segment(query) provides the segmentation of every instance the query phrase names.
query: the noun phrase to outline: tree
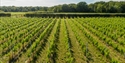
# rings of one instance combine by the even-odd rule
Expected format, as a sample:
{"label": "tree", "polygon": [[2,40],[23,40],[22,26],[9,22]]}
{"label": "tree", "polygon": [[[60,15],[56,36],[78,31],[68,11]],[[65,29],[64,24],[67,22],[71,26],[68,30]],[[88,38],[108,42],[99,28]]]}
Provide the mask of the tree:
{"label": "tree", "polygon": [[94,12],[94,4],[89,4],[88,7],[89,12]]}
{"label": "tree", "polygon": [[63,4],[62,7],[62,12],[69,12],[69,6],[67,4]]}
{"label": "tree", "polygon": [[87,12],[88,10],[88,6],[86,2],[80,2],[77,4],[77,8],[76,8],[78,12]]}
{"label": "tree", "polygon": [[72,3],[68,5],[69,7],[69,11],[72,12],[76,12],[76,9],[77,5]]}
{"label": "tree", "polygon": [[58,5],[50,7],[43,7],[39,6],[33,7],[32,6],[28,7],[23,7],[9,6],[0,6],[0,10],[6,12],[23,12],[32,11],[36,11],[49,12],[47,11],[56,12],[89,12],[104,13],[125,13],[125,1],[117,2],[119,1],[108,1],[110,2],[98,1],[100,2],[91,3],[93,4],[88,4],[85,2],[80,2],[76,4],[73,3],[69,4]]}
{"label": "tree", "polygon": [[97,5],[97,6],[95,11],[101,13],[106,11],[105,7],[104,9],[105,2],[101,1],[99,2],[94,3]]}
{"label": "tree", "polygon": [[124,3],[121,7],[122,10],[120,11],[123,13],[125,13],[125,5]]}

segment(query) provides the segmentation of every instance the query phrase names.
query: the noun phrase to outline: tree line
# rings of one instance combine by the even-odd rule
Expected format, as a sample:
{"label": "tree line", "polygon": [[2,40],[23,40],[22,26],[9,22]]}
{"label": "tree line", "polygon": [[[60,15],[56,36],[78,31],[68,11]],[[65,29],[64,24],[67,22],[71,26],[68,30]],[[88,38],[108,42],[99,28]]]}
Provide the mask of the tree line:
{"label": "tree line", "polygon": [[31,6],[27,7],[23,7],[9,6],[0,6],[0,11],[7,12],[23,12],[36,11],[51,12],[84,12],[99,13],[125,13],[125,1],[108,1],[110,2],[98,1],[100,2],[96,2],[94,3],[88,4],[85,2],[80,2],[76,4],[74,3],[66,4],[58,5],[50,7],[45,7],[39,6],[33,7]]}

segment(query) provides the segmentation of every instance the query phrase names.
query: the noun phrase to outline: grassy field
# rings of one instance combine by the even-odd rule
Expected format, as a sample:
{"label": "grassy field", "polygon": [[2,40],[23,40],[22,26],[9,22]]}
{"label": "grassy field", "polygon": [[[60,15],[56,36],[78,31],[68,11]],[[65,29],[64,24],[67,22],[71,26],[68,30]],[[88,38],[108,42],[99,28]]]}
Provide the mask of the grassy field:
{"label": "grassy field", "polygon": [[107,18],[103,17],[91,18],[93,17],[85,18],[19,18],[5,17],[1,17],[0,24],[0,63],[48,63],[125,63],[125,22],[125,18],[121,17],[111,17]]}

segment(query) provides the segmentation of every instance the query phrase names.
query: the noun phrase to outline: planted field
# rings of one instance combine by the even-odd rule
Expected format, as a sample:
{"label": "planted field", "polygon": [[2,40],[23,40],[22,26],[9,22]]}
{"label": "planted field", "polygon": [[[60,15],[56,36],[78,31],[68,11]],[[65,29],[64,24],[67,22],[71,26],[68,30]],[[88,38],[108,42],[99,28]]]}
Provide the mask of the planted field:
{"label": "planted field", "polygon": [[6,62],[13,63],[125,63],[125,18],[117,17],[113,18],[109,17],[111,18],[17,18],[1,17],[0,24],[0,63],[8,63]]}

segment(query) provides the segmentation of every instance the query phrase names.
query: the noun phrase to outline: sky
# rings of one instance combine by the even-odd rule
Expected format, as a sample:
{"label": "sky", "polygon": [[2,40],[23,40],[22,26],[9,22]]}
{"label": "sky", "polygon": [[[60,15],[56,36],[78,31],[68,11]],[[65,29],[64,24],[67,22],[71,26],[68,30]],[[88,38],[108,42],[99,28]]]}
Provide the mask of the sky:
{"label": "sky", "polygon": [[[99,1],[112,1],[110,0],[0,0],[0,6],[48,6],[48,7],[56,5],[63,4],[76,3],[83,1],[84,1],[89,4],[89,3],[93,3]],[[114,1],[125,1],[125,0],[111,0]]]}

